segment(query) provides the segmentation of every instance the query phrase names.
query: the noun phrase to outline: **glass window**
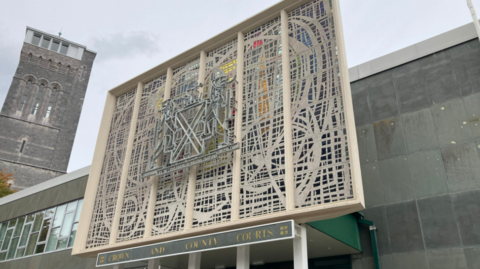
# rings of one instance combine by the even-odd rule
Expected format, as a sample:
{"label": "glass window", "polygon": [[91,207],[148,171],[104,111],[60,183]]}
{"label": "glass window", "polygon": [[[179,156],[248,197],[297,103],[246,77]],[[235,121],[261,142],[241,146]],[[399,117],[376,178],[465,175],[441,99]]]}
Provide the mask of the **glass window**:
{"label": "glass window", "polygon": [[[3,241],[3,239],[5,235],[7,228],[7,223],[2,223],[0,229],[0,241]],[[0,245],[1,247],[1,243]]]}
{"label": "glass window", "polygon": [[44,91],[45,85],[43,84],[41,84],[36,96],[35,102],[33,107],[32,110],[31,114],[36,115],[38,111],[40,108],[42,102]]}
{"label": "glass window", "polygon": [[14,237],[16,237],[20,236],[23,226],[25,219],[25,217],[21,217],[20,219],[19,217],[15,230]]}
{"label": "glass window", "polygon": [[64,214],[66,209],[66,205],[63,205],[58,207],[56,212],[54,221],[53,226],[53,227],[57,227],[60,226],[63,220]]}
{"label": "glass window", "polygon": [[30,232],[31,226],[31,224],[27,224],[29,225],[26,225],[22,234],[22,236],[20,242],[19,247],[22,247],[26,245],[27,239]]}
{"label": "glass window", "polygon": [[21,99],[17,110],[19,111],[23,111],[28,101],[29,95],[30,95],[31,87],[32,82],[30,81],[31,80],[27,81],[27,84],[24,90],[24,92]]}
{"label": "glass window", "polygon": [[15,238],[13,239],[12,240],[11,245],[8,252],[7,256],[7,260],[10,259],[14,258],[14,254],[15,254],[19,238]]}
{"label": "glass window", "polygon": [[40,212],[36,214],[36,220],[35,218],[34,226],[32,232],[38,232],[40,230],[42,221],[43,221],[44,212]]}
{"label": "glass window", "polygon": [[73,245],[76,233],[78,227],[78,223],[74,224],[72,229],[68,245],[68,247],[73,247]]}
{"label": "glass window", "polygon": [[78,221],[83,203],[83,199],[54,207],[44,211],[38,212],[0,223],[0,261],[25,257],[30,255],[64,249],[73,247],[75,237],[78,226]]}
{"label": "glass window", "polygon": [[60,228],[55,228],[51,230],[48,240],[46,248],[46,252],[50,251],[55,250],[56,245],[59,233]]}
{"label": "glass window", "polygon": [[69,44],[62,42],[62,45],[60,51],[61,54],[67,54],[68,49],[69,45]]}
{"label": "glass window", "polygon": [[55,102],[56,98],[57,89],[55,86],[52,90],[49,100],[49,101],[46,113],[45,118],[49,118],[52,112],[53,106]]}
{"label": "glass window", "polygon": [[49,218],[53,216],[55,212],[55,208],[49,208],[51,209],[47,209],[45,212],[45,214],[44,218]]}
{"label": "glass window", "polygon": [[32,222],[34,220],[35,216],[35,214],[32,214],[28,216],[27,219],[27,223]]}
{"label": "glass window", "polygon": [[43,36],[41,47],[48,49],[50,42],[51,39],[48,37]]}
{"label": "glass window", "polygon": [[13,231],[13,229],[9,229],[6,234],[5,239],[3,242],[1,249],[2,250],[6,250],[8,248],[10,241]]}
{"label": "glass window", "polygon": [[53,40],[52,45],[50,49],[53,51],[58,52],[58,48],[60,47],[60,41],[56,40]]}
{"label": "glass window", "polygon": [[73,210],[75,210],[77,203],[77,201],[75,201],[70,203],[69,203],[67,207],[67,212],[69,212]]}
{"label": "glass window", "polygon": [[38,34],[35,33],[32,40],[32,44],[37,45],[38,47],[41,37],[41,36],[42,35]]}
{"label": "glass window", "polygon": [[42,229],[40,233],[39,242],[44,242],[47,238],[47,237],[51,222],[51,219],[46,219],[43,224]]}
{"label": "glass window", "polygon": [[35,254],[43,253],[43,252],[45,248],[45,244],[43,243],[44,244],[37,245],[37,247],[35,249]]}
{"label": "glass window", "polygon": [[23,249],[18,249],[17,253],[15,257],[16,258],[20,258],[24,256],[25,248],[21,248]]}
{"label": "glass window", "polygon": [[83,199],[78,202],[78,206],[76,211],[75,220],[73,221],[78,222],[79,220],[82,208],[83,203]]}
{"label": "glass window", "polygon": [[32,255],[35,248],[35,247],[39,233],[35,233],[30,236],[26,250],[25,256],[26,255]]}

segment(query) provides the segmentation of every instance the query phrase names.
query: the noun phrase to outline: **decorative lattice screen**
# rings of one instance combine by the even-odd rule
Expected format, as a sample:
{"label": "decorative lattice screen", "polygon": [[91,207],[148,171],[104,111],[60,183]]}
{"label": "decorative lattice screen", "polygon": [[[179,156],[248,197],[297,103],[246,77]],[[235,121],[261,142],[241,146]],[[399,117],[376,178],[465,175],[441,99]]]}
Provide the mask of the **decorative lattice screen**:
{"label": "decorative lattice screen", "polygon": [[141,174],[145,172],[150,158],[153,152],[153,129],[158,116],[158,107],[163,103],[165,89],[166,75],[163,75],[158,78],[145,84],[142,92],[136,129],[126,187],[121,214],[117,240],[118,242],[142,238],[144,233],[150,190],[152,183],[151,178],[141,178]]}
{"label": "decorative lattice screen", "polygon": [[92,219],[90,225],[86,247],[92,248],[108,244],[114,215],[116,206],[123,165],[130,127],[133,113],[135,97],[137,89],[134,89],[116,98],[117,99],[110,130],[100,178],[96,196]]}
{"label": "decorative lattice screen", "polygon": [[283,100],[281,28],[280,17],[244,35],[245,36],[244,75],[243,83],[242,150],[240,218],[245,218],[262,215],[285,210],[284,155]]}
{"label": "decorative lattice screen", "polygon": [[292,11],[288,15],[289,29],[289,51],[290,55],[292,127],[294,160],[295,196],[295,207],[302,207],[333,202],[353,197],[352,192],[343,101],[341,93],[340,75],[332,9],[330,1],[315,0]]}

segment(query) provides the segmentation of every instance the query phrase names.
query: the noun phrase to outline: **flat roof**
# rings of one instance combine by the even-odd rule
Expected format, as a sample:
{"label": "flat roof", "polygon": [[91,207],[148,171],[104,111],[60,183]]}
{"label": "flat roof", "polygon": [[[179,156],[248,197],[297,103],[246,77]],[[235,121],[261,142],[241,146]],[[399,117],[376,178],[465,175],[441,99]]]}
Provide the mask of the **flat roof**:
{"label": "flat roof", "polygon": [[391,53],[372,60],[353,67],[349,68],[350,83],[395,67],[418,59],[437,52],[473,39],[478,37],[473,22],[472,22],[441,34]]}
{"label": "flat roof", "polygon": [[27,26],[26,29],[26,31],[31,30],[35,32],[42,33],[40,34],[46,35],[52,38],[67,42],[76,46],[80,47],[84,49],[95,54],[96,54],[96,52],[91,50],[87,50],[87,46],[68,40],[59,36],[53,35],[49,33],[39,30],[29,26]]}
{"label": "flat roof", "polygon": [[90,166],[86,166],[86,167],[79,169],[61,176],[48,180],[44,182],[25,189],[7,196],[0,198],[0,206],[14,201],[43,191],[74,180],[89,175],[90,171]]}

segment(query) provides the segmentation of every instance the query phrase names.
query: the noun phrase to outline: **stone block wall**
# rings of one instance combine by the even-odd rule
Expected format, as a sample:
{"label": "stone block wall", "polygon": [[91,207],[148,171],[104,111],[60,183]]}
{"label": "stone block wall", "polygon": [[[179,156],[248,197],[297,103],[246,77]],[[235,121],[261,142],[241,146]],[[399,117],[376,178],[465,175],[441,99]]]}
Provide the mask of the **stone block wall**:
{"label": "stone block wall", "polygon": [[[49,174],[59,175],[66,172],[85,96],[92,67],[96,54],[85,50],[81,61],[28,43],[23,44],[19,64],[0,114],[0,159],[1,163],[0,170],[14,165],[16,170],[7,172],[16,172],[16,178],[14,188],[19,189],[29,187],[54,177],[48,177]],[[18,111],[18,106],[29,80],[33,82],[28,101],[22,112]],[[41,84],[45,85],[42,103],[36,115],[32,114],[37,93]],[[47,108],[53,87],[57,87],[57,93],[50,117],[46,117]],[[21,149],[24,140],[25,145],[21,153]]]}
{"label": "stone block wall", "polygon": [[[476,39],[351,83],[366,203],[365,218],[375,222],[378,231],[378,242],[382,268],[394,269],[407,268],[425,269],[448,268],[469,269],[480,268],[480,94],[480,42]],[[363,254],[352,259],[354,269],[369,269],[374,267],[368,227],[361,227]]]}

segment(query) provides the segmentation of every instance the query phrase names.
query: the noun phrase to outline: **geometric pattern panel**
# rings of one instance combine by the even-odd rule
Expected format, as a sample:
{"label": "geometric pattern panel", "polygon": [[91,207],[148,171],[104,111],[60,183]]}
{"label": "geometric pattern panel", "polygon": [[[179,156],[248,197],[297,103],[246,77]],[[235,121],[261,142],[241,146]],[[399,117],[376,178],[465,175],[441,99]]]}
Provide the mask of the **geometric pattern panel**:
{"label": "geometric pattern panel", "polygon": [[295,187],[295,207],[301,207],[322,204],[353,198],[346,130],[343,101],[341,91],[338,54],[336,48],[333,13],[330,1],[322,0],[315,0],[288,13],[289,31],[289,50],[291,81],[291,99],[294,173]]}
{"label": "geometric pattern panel", "polygon": [[166,75],[163,75],[158,78],[145,84],[143,88],[132,151],[125,192],[119,225],[117,242],[127,241],[139,238],[143,238],[144,234],[150,191],[152,183],[152,177],[145,178],[141,178],[141,174],[146,171],[149,159],[153,154],[153,146],[154,132],[153,132],[158,115],[158,109],[161,105],[164,98]]}
{"label": "geometric pattern panel", "polygon": [[[192,227],[198,227],[220,223],[231,220],[232,177],[233,153],[230,152],[219,155],[217,159],[198,165],[195,191],[195,195]],[[226,76],[230,79],[234,79],[236,72],[237,48],[238,40],[235,39],[212,51],[207,53],[205,82],[204,91],[204,98],[211,93],[212,81],[221,76]],[[218,147],[219,144],[223,142],[223,135],[218,135],[211,139],[207,152]],[[233,134],[234,128],[234,121],[232,120],[227,130],[223,130],[219,125],[219,132],[228,132]],[[220,120],[222,123],[225,115],[225,109],[220,106],[219,115]],[[226,85],[235,97],[235,82]]]}
{"label": "geometric pattern panel", "polygon": [[281,29],[280,18],[275,19],[244,35],[244,44],[245,48],[244,59],[243,102],[241,149],[241,183],[239,217],[244,218],[285,211],[284,152],[283,87]]}
{"label": "geometric pattern panel", "polygon": [[[189,168],[181,170],[164,175],[158,177],[158,187],[154,215],[154,222],[152,228],[152,235],[156,235],[184,230],[185,222],[186,199],[189,175]],[[170,98],[174,100],[179,109],[184,106],[183,100],[186,98],[188,89],[192,82],[196,85],[198,81],[199,62],[199,58],[192,61],[173,70],[171,93]],[[164,153],[162,163],[168,163],[169,154]]]}
{"label": "geometric pattern panel", "polygon": [[132,118],[136,93],[137,89],[134,89],[116,98],[116,103],[112,120],[103,163],[96,196],[95,203],[87,239],[86,248],[92,248],[100,246],[107,245],[109,241],[112,223],[115,211],[122,173],[122,168],[124,161],[130,126]]}

